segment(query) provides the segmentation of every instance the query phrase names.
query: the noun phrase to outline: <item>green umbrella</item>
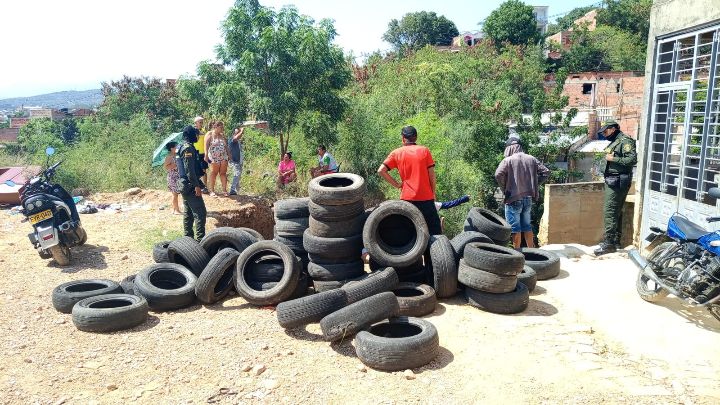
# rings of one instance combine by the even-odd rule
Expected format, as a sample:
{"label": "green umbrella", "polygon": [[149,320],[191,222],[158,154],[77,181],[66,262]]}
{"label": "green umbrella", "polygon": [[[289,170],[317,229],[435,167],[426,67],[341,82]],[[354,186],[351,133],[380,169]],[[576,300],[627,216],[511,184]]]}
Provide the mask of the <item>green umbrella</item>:
{"label": "green umbrella", "polygon": [[182,131],[177,133],[173,133],[166,137],[155,150],[153,153],[152,162],[152,167],[162,166],[164,160],[168,153],[168,150],[166,149],[166,145],[171,142],[175,142],[180,143],[182,139]]}

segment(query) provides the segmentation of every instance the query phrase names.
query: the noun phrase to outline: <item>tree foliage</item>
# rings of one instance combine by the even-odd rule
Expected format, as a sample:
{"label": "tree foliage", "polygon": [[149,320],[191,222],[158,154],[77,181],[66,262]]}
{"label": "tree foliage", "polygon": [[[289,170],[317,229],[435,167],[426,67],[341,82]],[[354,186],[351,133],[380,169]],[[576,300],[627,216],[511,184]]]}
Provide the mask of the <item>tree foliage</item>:
{"label": "tree foliage", "polygon": [[645,44],[635,35],[613,27],[605,26],[598,26],[593,32],[586,29],[576,29],[571,36],[573,44],[568,51],[563,52],[562,65],[572,72],[593,71],[612,71],[643,70],[645,63]]}
{"label": "tree foliage", "polygon": [[271,131],[279,137],[281,154],[287,150],[291,131],[300,118],[309,114],[320,118],[314,121],[331,126],[341,118],[345,106],[338,93],[349,81],[349,71],[341,49],[332,43],[336,33],[331,21],[323,20],[316,24],[311,18],[299,14],[295,7],[283,7],[279,12],[262,6],[256,0],[237,0],[222,25],[224,42],[217,50],[218,57],[228,69],[235,84],[230,87],[216,89],[214,95],[218,97],[218,91],[226,96],[241,89],[237,82],[243,83],[242,88],[247,90],[248,110],[259,118],[268,120]]}
{"label": "tree foliage", "polygon": [[653,0],[604,0],[605,7],[598,13],[597,21],[599,25],[604,25],[616,27],[627,32],[638,36],[641,43],[646,44],[648,40],[650,14]]}
{"label": "tree foliage", "polygon": [[417,50],[427,45],[446,46],[451,44],[453,38],[459,35],[458,29],[452,21],[441,15],[439,16],[434,12],[421,11],[405,14],[400,21],[392,19],[388,25],[388,29],[384,34],[382,38],[393,46],[394,50],[400,54],[404,53],[407,50]]}
{"label": "tree foliage", "polygon": [[583,16],[596,7],[590,6],[585,7],[579,7],[572,10],[563,16],[559,17],[554,24],[549,24],[546,35],[549,36],[561,31],[567,30],[573,26],[575,20]]}
{"label": "tree foliage", "polygon": [[533,7],[525,4],[519,0],[507,0],[491,13],[484,23],[483,29],[487,36],[498,44],[508,43],[514,45],[525,45],[529,43],[533,44],[537,43],[540,38],[540,34],[537,28],[537,23],[533,11]]}

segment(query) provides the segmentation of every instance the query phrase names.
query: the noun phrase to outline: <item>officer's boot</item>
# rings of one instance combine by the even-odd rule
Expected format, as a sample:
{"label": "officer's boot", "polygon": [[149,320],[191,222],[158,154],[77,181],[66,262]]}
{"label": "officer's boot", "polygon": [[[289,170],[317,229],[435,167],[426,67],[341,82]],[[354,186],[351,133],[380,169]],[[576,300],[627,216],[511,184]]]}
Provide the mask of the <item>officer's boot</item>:
{"label": "officer's boot", "polygon": [[617,251],[616,244],[607,240],[600,244],[598,248],[594,250],[594,255],[599,256],[610,253],[613,253]]}

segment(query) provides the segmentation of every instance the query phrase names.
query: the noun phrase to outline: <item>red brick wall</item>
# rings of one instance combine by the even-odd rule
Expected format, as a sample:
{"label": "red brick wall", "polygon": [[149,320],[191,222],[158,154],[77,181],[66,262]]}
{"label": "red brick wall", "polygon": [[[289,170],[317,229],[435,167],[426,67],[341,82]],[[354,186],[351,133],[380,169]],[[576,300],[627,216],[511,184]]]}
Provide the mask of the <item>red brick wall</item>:
{"label": "red brick wall", "polygon": [[19,133],[19,129],[17,128],[0,128],[0,143],[13,143],[17,142],[17,138]]}

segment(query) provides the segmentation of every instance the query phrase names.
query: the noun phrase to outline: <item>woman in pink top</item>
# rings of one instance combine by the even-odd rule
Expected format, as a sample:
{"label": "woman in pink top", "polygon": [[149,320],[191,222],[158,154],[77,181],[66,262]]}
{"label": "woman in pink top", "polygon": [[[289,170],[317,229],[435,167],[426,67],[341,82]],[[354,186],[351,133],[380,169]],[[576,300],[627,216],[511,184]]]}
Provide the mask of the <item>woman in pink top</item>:
{"label": "woman in pink top", "polygon": [[292,159],[292,152],[286,152],[283,156],[283,158],[280,162],[278,168],[278,186],[282,188],[283,186],[296,180],[296,167],[295,163]]}

